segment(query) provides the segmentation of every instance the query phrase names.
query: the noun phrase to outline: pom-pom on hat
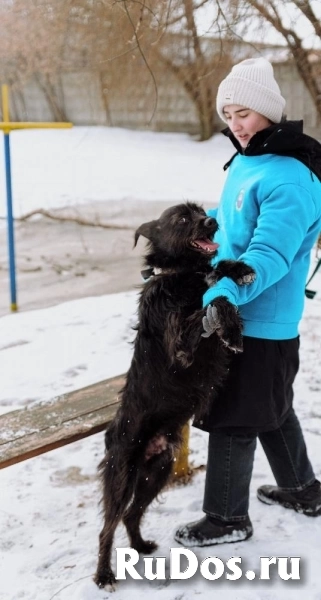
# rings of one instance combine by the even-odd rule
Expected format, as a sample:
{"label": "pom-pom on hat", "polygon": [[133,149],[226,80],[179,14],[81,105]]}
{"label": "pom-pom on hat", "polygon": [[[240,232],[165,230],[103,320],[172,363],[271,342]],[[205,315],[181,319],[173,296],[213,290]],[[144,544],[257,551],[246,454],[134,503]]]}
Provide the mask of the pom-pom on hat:
{"label": "pom-pom on hat", "polygon": [[279,123],[282,118],[283,112],[286,102],[274,77],[273,67],[269,61],[261,57],[259,58],[247,59],[234,66],[229,74],[221,83],[218,89],[216,104],[217,111],[222,120],[226,121],[223,111],[224,107],[230,105],[235,104],[240,105],[255,111],[266,117],[273,123]]}

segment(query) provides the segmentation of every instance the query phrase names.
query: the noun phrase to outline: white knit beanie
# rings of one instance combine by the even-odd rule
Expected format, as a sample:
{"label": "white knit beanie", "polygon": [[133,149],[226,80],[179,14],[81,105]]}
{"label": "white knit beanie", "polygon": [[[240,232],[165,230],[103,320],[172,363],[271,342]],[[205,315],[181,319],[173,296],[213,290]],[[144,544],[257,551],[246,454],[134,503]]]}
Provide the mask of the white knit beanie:
{"label": "white knit beanie", "polygon": [[219,115],[223,121],[227,121],[223,113],[223,107],[234,104],[240,105],[255,111],[266,117],[273,123],[278,123],[281,121],[283,112],[286,102],[282,96],[278,85],[274,77],[273,67],[269,61],[261,57],[259,58],[247,59],[234,66],[229,74],[221,83],[218,89],[216,107]]}

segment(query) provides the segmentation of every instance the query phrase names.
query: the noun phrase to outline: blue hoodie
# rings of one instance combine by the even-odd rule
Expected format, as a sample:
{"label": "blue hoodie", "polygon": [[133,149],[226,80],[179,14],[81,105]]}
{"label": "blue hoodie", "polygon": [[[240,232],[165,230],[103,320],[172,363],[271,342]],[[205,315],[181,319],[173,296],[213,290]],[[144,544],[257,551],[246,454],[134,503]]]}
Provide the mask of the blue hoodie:
{"label": "blue hoodie", "polygon": [[294,157],[272,154],[236,155],[231,165],[218,209],[207,212],[218,220],[219,228],[214,240],[220,244],[215,262],[224,259],[242,260],[256,271],[256,279],[251,285],[239,286],[226,276],[205,293],[203,300],[204,307],[219,296],[225,296],[238,307],[244,324],[243,335],[268,339],[290,339],[296,337],[304,306],[304,290],[309,268],[310,253],[321,227],[321,183],[318,177],[302,162]]}

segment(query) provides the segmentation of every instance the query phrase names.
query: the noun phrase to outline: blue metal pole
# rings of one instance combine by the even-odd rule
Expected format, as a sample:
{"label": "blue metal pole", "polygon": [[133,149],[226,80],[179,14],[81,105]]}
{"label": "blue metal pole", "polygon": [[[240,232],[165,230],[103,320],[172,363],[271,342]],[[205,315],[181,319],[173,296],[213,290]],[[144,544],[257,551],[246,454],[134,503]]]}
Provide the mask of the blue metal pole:
{"label": "blue metal pole", "polygon": [[5,168],[6,174],[7,209],[8,238],[9,256],[10,283],[11,303],[11,311],[14,312],[18,310],[16,296],[15,260],[14,239],[14,228],[12,204],[11,166],[9,133],[4,133]]}

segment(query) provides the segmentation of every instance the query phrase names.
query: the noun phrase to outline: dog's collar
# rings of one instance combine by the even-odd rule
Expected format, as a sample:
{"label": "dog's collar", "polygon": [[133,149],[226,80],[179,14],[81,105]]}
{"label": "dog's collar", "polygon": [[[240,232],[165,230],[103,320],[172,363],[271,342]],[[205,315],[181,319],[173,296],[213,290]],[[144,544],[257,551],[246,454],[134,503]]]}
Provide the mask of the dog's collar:
{"label": "dog's collar", "polygon": [[172,274],[176,272],[175,270],[171,269],[163,269],[155,267],[149,267],[147,268],[142,270],[141,273],[142,277],[145,281],[154,276],[159,275]]}
{"label": "dog's collar", "polygon": [[146,281],[147,280],[151,277],[155,275],[155,271],[153,267],[149,267],[147,268],[142,270],[141,273],[142,278]]}

